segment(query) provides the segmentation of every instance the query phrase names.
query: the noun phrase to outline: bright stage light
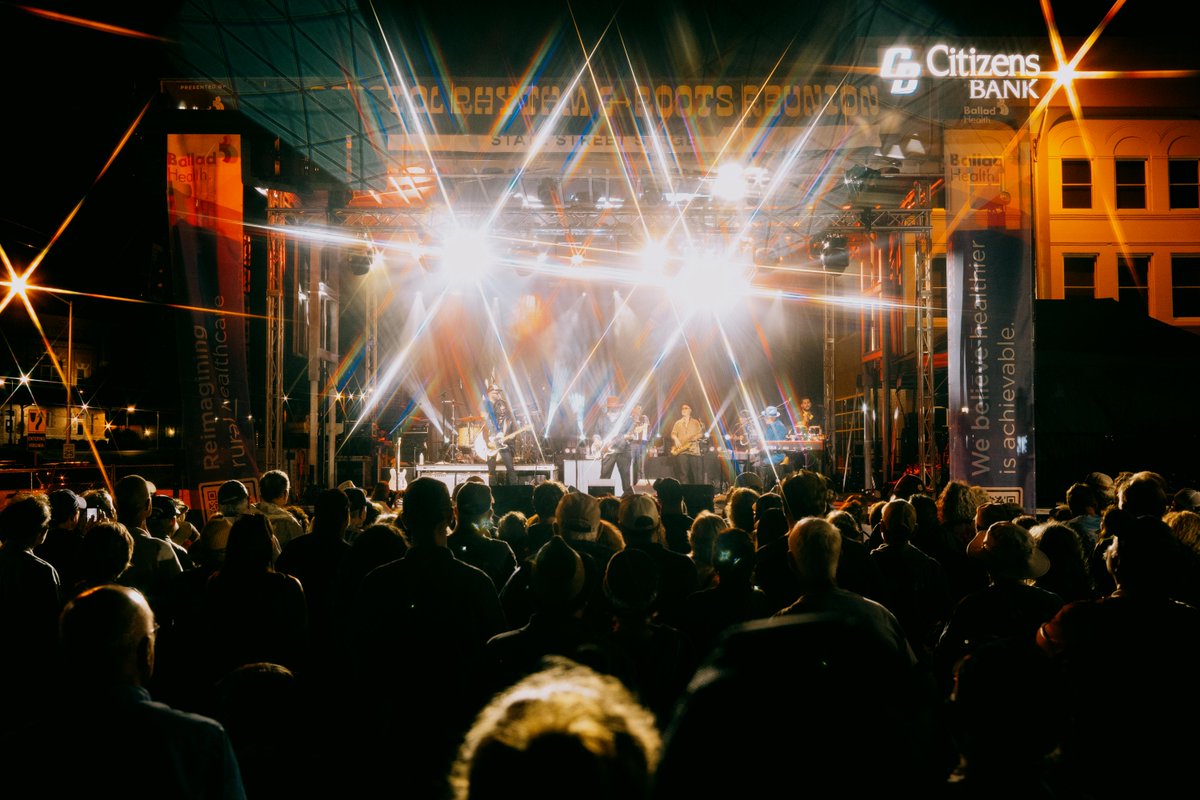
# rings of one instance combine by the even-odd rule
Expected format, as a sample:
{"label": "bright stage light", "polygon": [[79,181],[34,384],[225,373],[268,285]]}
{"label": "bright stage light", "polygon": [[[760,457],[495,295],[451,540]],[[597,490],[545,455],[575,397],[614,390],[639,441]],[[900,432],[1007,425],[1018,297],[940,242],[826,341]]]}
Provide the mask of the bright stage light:
{"label": "bright stage light", "polygon": [[680,302],[682,308],[700,310],[718,313],[729,310],[748,294],[752,267],[738,255],[720,252],[697,251],[688,258],[672,284],[672,293]]}
{"label": "bright stage light", "polygon": [[642,269],[648,273],[659,274],[665,272],[671,255],[669,250],[664,242],[656,240],[648,240],[638,256]]}
{"label": "bright stage light", "polygon": [[448,234],[442,248],[441,265],[447,276],[454,283],[470,283],[478,281],[490,270],[494,263],[494,255],[485,235],[481,231],[458,229]]}
{"label": "bright stage light", "polygon": [[729,201],[739,201],[746,195],[746,171],[743,165],[735,162],[728,162],[720,165],[712,182],[712,193],[714,197]]}
{"label": "bright stage light", "polygon": [[25,297],[28,286],[28,283],[26,278],[22,276],[14,276],[9,284],[11,289],[12,293],[20,297]]}

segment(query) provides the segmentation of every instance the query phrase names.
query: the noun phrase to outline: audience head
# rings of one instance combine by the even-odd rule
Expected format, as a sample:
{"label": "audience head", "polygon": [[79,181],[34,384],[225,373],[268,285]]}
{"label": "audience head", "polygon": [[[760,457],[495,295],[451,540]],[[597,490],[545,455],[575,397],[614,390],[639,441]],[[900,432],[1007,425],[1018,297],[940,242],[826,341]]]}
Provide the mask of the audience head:
{"label": "audience head", "polygon": [[1107,567],[1121,593],[1133,591],[1139,594],[1169,594],[1174,587],[1175,563],[1179,550],[1172,546],[1174,542],[1167,524],[1160,519],[1148,515],[1134,518],[1126,525],[1121,525],[1112,543],[1105,552]]}
{"label": "audience head", "polygon": [[1067,491],[1066,496],[1067,505],[1073,516],[1094,515],[1098,514],[1100,506],[1096,493],[1092,487],[1085,483],[1074,483]]}
{"label": "audience head", "polygon": [[262,498],[268,502],[281,506],[287,503],[290,487],[290,480],[286,472],[279,470],[270,470],[261,476],[259,486]]}
{"label": "audience head", "polygon": [[318,494],[314,504],[313,533],[318,534],[342,537],[349,526],[350,519],[348,498],[343,490],[337,488],[324,490]]}
{"label": "audience head", "polygon": [[614,612],[619,618],[648,618],[658,591],[658,569],[652,557],[642,550],[627,549],[613,555],[609,561],[604,575],[604,591]]}
{"label": "audience head", "polygon": [[627,494],[620,503],[618,524],[621,532],[626,541],[634,545],[643,545],[652,542],[664,543],[665,535],[658,506],[655,499],[645,494]]}
{"label": "audience head", "polygon": [[739,474],[735,480],[735,486],[740,488],[743,487],[752,489],[759,494],[763,493],[764,487],[762,477],[755,472],[751,471],[746,471]]}
{"label": "audience head", "polygon": [[1050,560],[1038,549],[1030,532],[1010,521],[994,522],[985,530],[981,530],[967,546],[968,556],[980,559],[994,580],[1022,580],[1038,578],[1045,574],[1050,567]]}
{"label": "audience head", "polygon": [[1165,480],[1157,473],[1145,471],[1133,474],[1119,489],[1117,502],[1120,508],[1135,517],[1150,516],[1160,519],[1166,513],[1168,505]]}
{"label": "audience head", "polygon": [[545,523],[553,520],[560,500],[567,492],[566,488],[561,482],[548,480],[541,483],[534,487],[532,494],[532,501],[534,510],[539,522]]}
{"label": "audience head", "polygon": [[484,527],[490,522],[493,511],[493,495],[489,486],[482,483],[464,482],[457,487],[455,498],[455,503],[458,524],[476,527]]}
{"label": "audience head", "polygon": [[67,604],[60,617],[60,638],[65,661],[78,680],[99,684],[116,683],[145,684],[153,673],[156,626],[150,608],[143,595],[135,589],[109,584],[86,590]]}
{"label": "audience head", "polygon": [[824,476],[817,472],[802,469],[784,479],[781,485],[784,513],[791,525],[806,517],[818,517],[826,514],[827,500],[827,488]]}
{"label": "audience head", "polygon": [[714,564],[722,585],[741,584],[749,584],[755,567],[755,549],[753,540],[747,532],[737,529],[728,529],[718,535],[716,540]]}
{"label": "audience head", "polygon": [[978,507],[975,516],[975,525],[976,531],[984,531],[997,522],[1011,522],[1023,514],[1023,508],[1019,505],[1014,503],[994,502],[989,502]]}
{"label": "audience head", "polygon": [[695,518],[688,532],[688,538],[692,557],[697,565],[712,566],[714,562],[716,540],[719,533],[727,527],[725,520],[715,513],[707,511],[701,511]]}
{"label": "audience head", "polygon": [[181,503],[166,495],[155,494],[151,499],[151,511],[145,522],[146,528],[149,533],[157,538],[168,539],[178,529],[178,521],[184,513]]}
{"label": "audience head", "polygon": [[911,540],[917,529],[917,517],[916,510],[911,503],[905,500],[892,500],[885,506],[882,517],[882,535],[886,544],[898,546],[907,543]]}
{"label": "audience head", "polygon": [[825,515],[825,519],[832,524],[838,529],[840,535],[855,542],[863,542],[863,537],[861,529],[853,516],[846,512],[841,510],[834,510]]}
{"label": "audience head", "polygon": [[1179,489],[1173,496],[1171,504],[1171,510],[1177,512],[1181,511],[1200,512],[1200,491],[1189,488]]}
{"label": "audience head", "polygon": [[217,501],[221,514],[232,519],[249,509],[249,493],[246,487],[240,480],[228,480],[220,486],[217,493]]}
{"label": "audience head", "polygon": [[365,525],[370,506],[370,502],[365,491],[361,488],[352,485],[344,490],[347,501],[351,526],[360,529]]}
{"label": "audience head", "polygon": [[409,484],[405,493],[402,515],[402,520],[411,544],[415,546],[435,543],[439,535],[443,536],[454,514],[449,490],[444,483],[432,477],[422,476]]}
{"label": "audience head", "polygon": [[561,536],[555,535],[537,551],[532,561],[531,586],[535,602],[540,610],[546,612],[572,612],[581,607],[585,599],[586,572],[582,559],[565,541]]}
{"label": "audience head", "polygon": [[787,536],[789,529],[787,521],[781,506],[780,507],[768,508],[760,515],[755,526],[754,537],[757,547],[761,548],[772,542]]}
{"label": "audience head", "polygon": [[497,522],[496,531],[497,538],[509,544],[518,561],[523,561],[526,555],[526,545],[528,537],[527,528],[528,520],[522,512],[515,510],[511,510],[501,516]]}
{"label": "audience head", "polygon": [[726,517],[730,526],[744,530],[752,530],[754,523],[754,511],[756,502],[758,498],[758,492],[750,488],[740,487],[732,490],[727,497],[726,504]]}
{"label": "audience head", "polygon": [[893,496],[897,499],[907,500],[915,494],[923,492],[925,488],[923,483],[917,475],[910,473],[906,473],[898,479],[893,489]]}
{"label": "audience head", "polygon": [[619,515],[620,500],[612,495],[606,495],[598,499],[599,505],[600,515],[602,522],[607,522],[613,525],[618,525]]}
{"label": "audience head", "polygon": [[84,492],[83,496],[89,507],[93,507],[98,509],[98,516],[101,520],[105,519],[112,520],[116,520],[116,514],[113,499],[107,490],[103,489],[89,489]]}
{"label": "audience head", "polygon": [[801,520],[794,525],[788,535],[788,546],[791,563],[806,591],[837,585],[835,579],[841,548],[841,535],[831,523],[819,517],[810,517]]}
{"label": "audience head", "polygon": [[79,570],[82,581],[89,586],[93,586],[116,581],[130,565],[134,548],[134,541],[126,527],[115,520],[106,520],[91,527],[83,536],[79,559]]}
{"label": "audience head", "polygon": [[1189,510],[1171,512],[1163,519],[1168,525],[1173,536],[1190,551],[1196,555],[1200,555],[1200,515]]}
{"label": "audience head", "polygon": [[547,659],[545,669],[527,677],[495,697],[478,716],[463,744],[451,776],[456,800],[509,800],[518,782],[521,796],[532,800],[547,800],[568,795],[579,800],[637,800],[648,796],[650,779],[658,760],[661,742],[652,714],[638,704],[620,681],[561,658]]}
{"label": "audience head", "polygon": [[82,512],[87,506],[86,501],[70,489],[60,489],[50,493],[48,497],[51,515],[50,522],[51,527],[60,527],[72,529],[78,524]]}
{"label": "audience head", "polygon": [[12,547],[16,549],[31,549],[39,545],[44,541],[51,519],[50,505],[44,495],[27,493],[14,495],[0,512],[0,539],[6,547]]}
{"label": "audience head", "polygon": [[664,477],[655,481],[653,485],[660,504],[669,513],[678,513],[683,510],[683,492],[682,485],[677,479],[670,477]]}
{"label": "audience head", "polygon": [[939,518],[942,524],[948,526],[974,522],[977,506],[976,496],[966,482],[957,480],[948,482],[941,492],[938,501]]}
{"label": "audience head", "polygon": [[274,556],[274,538],[270,520],[262,513],[244,513],[237,517],[230,528],[227,541],[225,558],[221,570],[222,574],[241,574],[267,572],[271,570]]}
{"label": "audience head", "polygon": [[600,519],[599,500],[585,493],[574,491],[563,494],[553,514],[556,532],[567,540],[596,541]]}
{"label": "audience head", "polygon": [[1098,513],[1115,504],[1116,500],[1116,485],[1113,478],[1103,472],[1091,472],[1084,478],[1083,482],[1091,487],[1099,504],[1097,508]]}
{"label": "audience head", "polygon": [[114,486],[116,511],[118,519],[129,528],[141,528],[151,509],[151,497],[154,493],[151,484],[139,475],[129,475],[120,479]]}

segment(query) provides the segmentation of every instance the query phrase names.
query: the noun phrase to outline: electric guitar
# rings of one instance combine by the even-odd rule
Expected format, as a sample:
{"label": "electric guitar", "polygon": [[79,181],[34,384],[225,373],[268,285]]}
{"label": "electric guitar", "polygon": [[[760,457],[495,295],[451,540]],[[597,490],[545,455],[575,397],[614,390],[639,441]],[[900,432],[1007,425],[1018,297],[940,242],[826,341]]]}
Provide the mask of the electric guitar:
{"label": "electric guitar", "polygon": [[528,424],[502,436],[485,438],[482,431],[478,435],[474,443],[474,450],[477,456],[486,460],[495,457],[498,453],[507,448],[507,442],[518,435],[532,429],[532,425]]}

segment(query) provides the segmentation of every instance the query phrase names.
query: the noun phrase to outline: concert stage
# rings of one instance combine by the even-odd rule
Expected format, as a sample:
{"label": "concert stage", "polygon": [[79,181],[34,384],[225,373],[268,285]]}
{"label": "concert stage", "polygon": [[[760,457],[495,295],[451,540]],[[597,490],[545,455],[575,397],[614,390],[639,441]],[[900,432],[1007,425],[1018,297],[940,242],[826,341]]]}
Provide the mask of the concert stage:
{"label": "concert stage", "polygon": [[[452,488],[474,476],[481,478],[484,482],[488,482],[488,472],[486,465],[476,464],[431,463],[409,467],[413,478],[427,476],[442,481]],[[540,463],[542,464],[515,464],[516,483],[532,483],[539,479],[556,480],[557,468],[554,464]],[[497,466],[497,472],[504,472],[503,464]]]}

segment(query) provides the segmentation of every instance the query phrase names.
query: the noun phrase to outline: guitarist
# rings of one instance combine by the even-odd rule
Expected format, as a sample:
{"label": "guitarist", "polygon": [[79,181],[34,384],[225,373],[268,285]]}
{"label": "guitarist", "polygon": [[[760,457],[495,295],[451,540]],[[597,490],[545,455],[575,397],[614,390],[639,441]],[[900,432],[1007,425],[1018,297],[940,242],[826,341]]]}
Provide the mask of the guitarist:
{"label": "guitarist", "polygon": [[[488,427],[489,451],[487,462],[490,485],[506,485],[514,481],[515,469],[512,449],[509,445],[507,438],[513,434],[516,427],[515,420],[503,395],[502,389],[497,384],[491,384],[488,389],[485,418]],[[497,471],[497,459],[503,462],[505,469],[503,476],[498,478]]]}
{"label": "guitarist", "polygon": [[643,406],[639,404],[634,406],[630,419],[630,468],[631,486],[636,484],[644,477],[645,459],[650,437],[650,420],[643,412]]}
{"label": "guitarist", "polygon": [[621,416],[621,403],[617,397],[609,397],[606,404],[606,412],[600,423],[598,435],[602,443],[600,479],[607,480],[611,477],[614,465],[617,469],[622,493],[630,489],[629,435],[632,419]]}
{"label": "guitarist", "polygon": [[670,453],[675,459],[675,470],[677,479],[682,483],[693,484],[697,482],[697,473],[702,471],[700,441],[703,436],[703,427],[699,421],[692,417],[692,409],[686,402],[680,409],[681,417],[673,425],[670,435],[673,445]]}

